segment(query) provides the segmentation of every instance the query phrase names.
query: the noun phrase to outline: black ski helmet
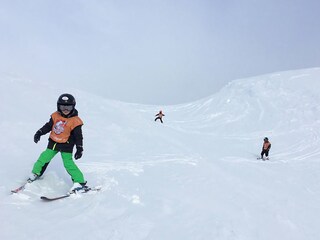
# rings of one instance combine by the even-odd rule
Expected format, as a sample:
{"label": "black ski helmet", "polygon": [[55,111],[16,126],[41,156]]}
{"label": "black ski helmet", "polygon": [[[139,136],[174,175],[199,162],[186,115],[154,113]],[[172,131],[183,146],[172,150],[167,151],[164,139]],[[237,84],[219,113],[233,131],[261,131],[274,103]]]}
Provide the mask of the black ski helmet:
{"label": "black ski helmet", "polygon": [[57,105],[70,105],[75,106],[76,104],[75,98],[70,94],[66,93],[64,94],[63,94],[59,97],[57,101]]}
{"label": "black ski helmet", "polygon": [[268,138],[266,137],[265,136],[264,141],[268,141]]}
{"label": "black ski helmet", "polygon": [[[59,107],[61,105],[66,105],[73,106],[73,110],[76,104],[75,98],[70,94],[66,93],[65,93],[61,95],[60,96],[57,101],[57,110],[61,113],[62,113]],[[71,114],[73,111],[72,109]]]}

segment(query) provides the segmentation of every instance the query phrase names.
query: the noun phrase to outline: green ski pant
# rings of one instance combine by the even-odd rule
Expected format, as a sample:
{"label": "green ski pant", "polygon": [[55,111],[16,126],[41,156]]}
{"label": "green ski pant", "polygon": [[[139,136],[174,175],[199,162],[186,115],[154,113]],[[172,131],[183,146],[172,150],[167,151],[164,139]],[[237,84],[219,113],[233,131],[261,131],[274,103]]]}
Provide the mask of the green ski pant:
{"label": "green ski pant", "polygon": [[[72,158],[72,153],[62,152],[61,151],[61,155],[63,162],[64,166],[66,170],[71,177],[73,182],[84,183],[85,183],[85,181],[83,175],[81,171],[74,162]],[[32,173],[39,175],[42,175],[45,169],[54,156],[58,153],[58,151],[52,150],[47,148],[44,152],[42,152],[38,159],[35,163],[33,168]]]}

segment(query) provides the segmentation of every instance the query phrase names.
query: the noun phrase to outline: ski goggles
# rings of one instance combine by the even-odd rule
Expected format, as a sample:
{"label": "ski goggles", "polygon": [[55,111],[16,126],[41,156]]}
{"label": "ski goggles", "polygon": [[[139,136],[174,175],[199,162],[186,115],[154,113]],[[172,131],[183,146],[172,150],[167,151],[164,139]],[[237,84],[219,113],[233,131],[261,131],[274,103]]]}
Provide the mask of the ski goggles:
{"label": "ski goggles", "polygon": [[59,109],[62,111],[69,110],[67,111],[72,111],[74,107],[73,105],[59,105]]}

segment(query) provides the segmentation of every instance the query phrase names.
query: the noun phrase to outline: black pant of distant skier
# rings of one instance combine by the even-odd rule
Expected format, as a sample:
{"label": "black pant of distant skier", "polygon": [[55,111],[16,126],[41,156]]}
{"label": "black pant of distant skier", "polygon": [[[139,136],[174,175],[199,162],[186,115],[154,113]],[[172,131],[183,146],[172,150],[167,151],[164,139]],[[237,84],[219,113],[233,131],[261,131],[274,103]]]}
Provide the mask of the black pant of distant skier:
{"label": "black pant of distant skier", "polygon": [[264,148],[261,153],[261,159],[263,159],[263,158],[264,153],[267,159],[269,154],[269,149],[265,150]]}
{"label": "black pant of distant skier", "polygon": [[160,123],[163,123],[163,121],[161,117],[158,117],[154,120],[157,121],[158,119],[162,122]]}

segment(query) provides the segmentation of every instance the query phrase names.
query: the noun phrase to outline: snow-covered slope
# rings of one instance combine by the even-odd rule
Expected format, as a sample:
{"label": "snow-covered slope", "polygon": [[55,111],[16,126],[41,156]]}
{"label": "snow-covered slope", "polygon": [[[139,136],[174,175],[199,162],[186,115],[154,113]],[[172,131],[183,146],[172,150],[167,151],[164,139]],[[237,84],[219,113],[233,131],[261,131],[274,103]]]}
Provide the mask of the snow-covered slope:
{"label": "snow-covered slope", "polygon": [[[117,102],[74,89],[40,83],[1,74],[0,103],[1,110],[0,129],[1,133],[0,148],[0,218],[1,224],[0,239],[8,240],[43,239],[49,240],[68,239],[110,239],[114,240],[169,239],[268,240],[272,239],[291,240],[320,240],[319,220],[320,182],[320,125],[319,88],[320,68],[282,72],[233,81],[216,94],[192,103],[170,106],[150,106]],[[43,178],[29,186],[23,193],[11,195],[10,190],[21,184],[28,175],[34,162],[46,146],[48,136],[43,136],[38,144],[33,144],[33,135],[49,118],[50,114],[56,109],[56,100],[62,92],[70,92],[77,98],[77,107],[84,122],[84,155],[77,163],[84,173],[89,185],[101,185],[102,189],[100,193],[83,195],[49,203],[41,202],[40,195],[55,196],[66,192],[72,184],[62,165],[60,156],[56,156],[50,164]],[[261,151],[262,140],[267,135],[272,143],[270,162],[255,160]],[[160,108],[165,112],[164,123],[154,122],[154,116]]]}

